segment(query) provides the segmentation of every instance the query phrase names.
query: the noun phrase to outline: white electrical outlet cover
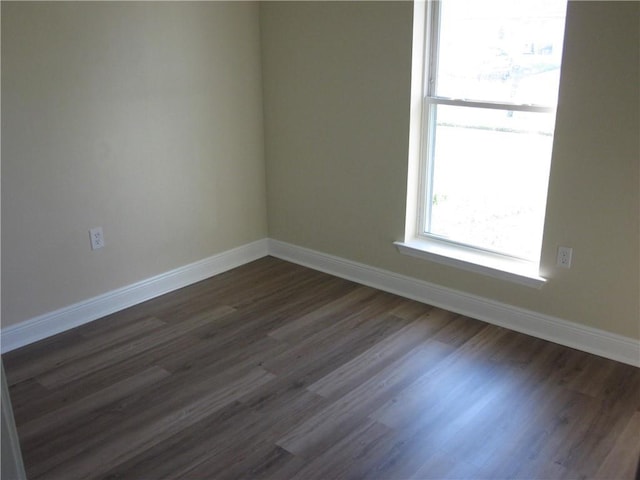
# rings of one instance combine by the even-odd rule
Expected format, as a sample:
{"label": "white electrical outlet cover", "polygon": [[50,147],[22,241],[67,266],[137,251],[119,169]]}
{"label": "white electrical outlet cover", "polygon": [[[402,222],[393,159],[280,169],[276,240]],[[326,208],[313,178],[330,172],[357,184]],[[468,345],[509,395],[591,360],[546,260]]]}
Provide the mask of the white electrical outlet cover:
{"label": "white electrical outlet cover", "polygon": [[96,227],[89,230],[91,243],[91,249],[94,250],[99,249],[104,247],[104,238],[103,234],[102,227]]}
{"label": "white electrical outlet cover", "polygon": [[572,248],[560,246],[558,249],[557,262],[557,266],[565,268],[570,268],[572,259]]}

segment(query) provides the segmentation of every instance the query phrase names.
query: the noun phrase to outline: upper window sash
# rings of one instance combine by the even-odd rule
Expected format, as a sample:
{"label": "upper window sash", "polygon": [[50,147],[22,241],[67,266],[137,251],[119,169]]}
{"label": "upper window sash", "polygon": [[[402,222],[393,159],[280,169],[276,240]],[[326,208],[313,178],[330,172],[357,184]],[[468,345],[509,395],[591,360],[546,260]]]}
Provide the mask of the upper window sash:
{"label": "upper window sash", "polygon": [[425,80],[424,91],[427,97],[435,97],[436,91],[438,59],[438,51],[440,24],[440,0],[427,0],[425,12],[426,16],[425,46],[424,50]]}
{"label": "upper window sash", "polygon": [[[554,112],[558,94],[530,83],[525,89],[520,83],[523,77],[528,81],[533,78],[528,72],[543,72],[547,76],[559,71],[558,65],[560,56],[564,26],[564,13],[559,10],[562,2],[537,3],[532,0],[491,0],[469,4],[477,16],[469,16],[468,6],[454,0],[428,0],[425,6],[426,16],[424,46],[424,62],[425,70],[423,90],[426,97],[455,101],[460,100],[487,104],[489,109],[501,105],[514,105],[544,107],[543,112]],[[500,37],[495,36],[490,11],[506,17],[514,14],[515,22],[511,28],[500,32]],[[543,36],[535,36],[536,40],[528,44],[528,33],[537,32],[540,25],[547,27]],[[507,85],[513,85],[512,90],[508,87],[501,91],[494,88],[497,79],[503,79]],[[541,111],[536,109],[525,108],[521,111]]]}

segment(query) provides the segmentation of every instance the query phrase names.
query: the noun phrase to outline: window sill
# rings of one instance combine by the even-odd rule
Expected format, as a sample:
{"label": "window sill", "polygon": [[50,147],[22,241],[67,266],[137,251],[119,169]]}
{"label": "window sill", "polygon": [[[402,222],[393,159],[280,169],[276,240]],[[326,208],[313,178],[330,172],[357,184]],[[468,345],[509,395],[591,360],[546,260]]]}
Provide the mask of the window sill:
{"label": "window sill", "polygon": [[538,274],[538,264],[499,256],[434,240],[416,239],[408,242],[394,242],[399,252],[403,254],[427,260],[511,282],[540,289],[547,280]]}

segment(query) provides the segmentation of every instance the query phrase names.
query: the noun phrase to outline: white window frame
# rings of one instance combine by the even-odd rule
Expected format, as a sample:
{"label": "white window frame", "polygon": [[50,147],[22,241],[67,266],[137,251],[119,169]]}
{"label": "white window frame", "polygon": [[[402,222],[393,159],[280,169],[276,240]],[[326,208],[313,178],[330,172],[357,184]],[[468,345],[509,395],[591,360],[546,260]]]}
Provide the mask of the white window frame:
{"label": "white window frame", "polygon": [[407,186],[407,205],[404,242],[394,242],[401,253],[539,289],[547,280],[540,275],[539,261],[530,261],[448,240],[426,232],[430,216],[428,211],[432,191],[431,178],[433,152],[426,152],[435,143],[429,138],[435,131],[433,119],[429,120],[431,105],[446,105],[528,112],[555,113],[555,106],[479,101],[441,97],[436,96],[435,73],[438,59],[432,52],[437,50],[439,14],[439,1],[416,0],[414,4],[414,16],[410,129],[409,154],[409,172]]}

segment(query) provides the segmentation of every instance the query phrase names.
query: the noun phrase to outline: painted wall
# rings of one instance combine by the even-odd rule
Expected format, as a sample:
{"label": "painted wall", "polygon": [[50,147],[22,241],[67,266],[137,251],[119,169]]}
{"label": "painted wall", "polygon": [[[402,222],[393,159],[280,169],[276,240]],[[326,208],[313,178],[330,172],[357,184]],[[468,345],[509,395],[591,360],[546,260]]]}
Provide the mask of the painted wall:
{"label": "painted wall", "polygon": [[[2,3],[2,327],[52,311],[267,236],[266,216],[258,4],[243,2],[167,3],[91,2]],[[94,252],[90,251],[88,228],[102,225],[107,247]]]}
{"label": "painted wall", "polygon": [[[540,291],[400,255],[391,243],[404,235],[409,116],[412,4],[408,2],[267,2],[260,5],[265,119],[269,229],[270,237],[520,307],[634,338],[640,338],[639,274],[640,266],[640,142],[639,97],[640,2],[589,2],[571,1],[568,10],[565,50],[542,257],[542,273],[550,280]],[[573,265],[570,271],[554,267],[558,244],[574,247]]]}
{"label": "painted wall", "polygon": [[[640,4],[636,2],[570,2],[566,46],[542,262],[549,283],[539,291],[399,255],[391,243],[403,237],[406,189],[412,12],[411,2],[129,3],[2,3],[2,320],[3,328],[267,236],[622,335],[639,338],[640,203],[639,39]],[[573,246],[575,259],[571,271],[554,267],[557,245]],[[107,247],[92,253],[89,248],[88,228],[103,226]],[[263,96],[264,100],[267,193],[263,149]]]}

